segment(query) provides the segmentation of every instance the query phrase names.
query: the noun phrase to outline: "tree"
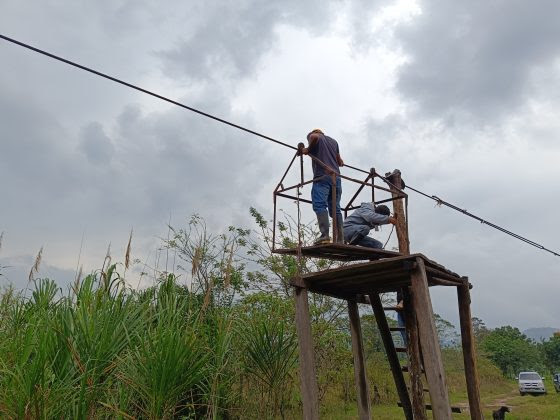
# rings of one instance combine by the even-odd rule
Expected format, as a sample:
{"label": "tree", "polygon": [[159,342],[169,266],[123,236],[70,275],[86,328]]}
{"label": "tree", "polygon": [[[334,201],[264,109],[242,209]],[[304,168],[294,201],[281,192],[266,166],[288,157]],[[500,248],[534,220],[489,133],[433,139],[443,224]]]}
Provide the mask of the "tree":
{"label": "tree", "polygon": [[542,348],[545,358],[546,364],[550,371],[557,372],[555,371],[560,371],[560,334],[556,334],[548,340],[542,343]]}
{"label": "tree", "polygon": [[482,342],[481,347],[487,354],[488,358],[494,362],[501,370],[503,374],[512,377],[516,375],[519,371],[528,370],[544,371],[544,360],[537,346],[516,328],[509,326],[503,326],[490,332]]}
{"label": "tree", "polygon": [[434,315],[436,328],[441,347],[453,347],[457,345],[459,336],[454,325],[450,322],[442,318],[439,314],[435,313]]}
{"label": "tree", "polygon": [[477,343],[481,343],[486,336],[490,333],[490,331],[486,326],[483,320],[479,318],[475,317],[472,317],[472,323],[475,339]]}

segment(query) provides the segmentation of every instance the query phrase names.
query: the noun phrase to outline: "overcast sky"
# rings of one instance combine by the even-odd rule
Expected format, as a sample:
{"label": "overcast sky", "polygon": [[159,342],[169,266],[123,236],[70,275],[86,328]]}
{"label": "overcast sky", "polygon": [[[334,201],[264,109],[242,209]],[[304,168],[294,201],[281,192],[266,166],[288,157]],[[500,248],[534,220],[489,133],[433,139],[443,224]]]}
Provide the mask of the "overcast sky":
{"label": "overcast sky", "polygon": [[[558,226],[560,141],[560,3],[554,0],[449,2],[444,0],[406,1],[209,1],[51,0],[29,2],[2,0],[0,32],[296,145],[312,128],[319,127],[339,141],[343,158],[350,164],[383,172],[399,167],[407,184],[442,198],[553,249],[559,250]],[[62,285],[73,277],[79,258],[86,271],[100,267],[109,242],[114,256],[123,255],[130,229],[134,227],[133,256],[151,263],[168,224],[183,225],[191,214],[199,212],[216,232],[231,224],[249,227],[248,208],[254,206],[272,218],[271,194],[293,152],[0,40],[0,231],[4,231],[0,265],[5,265],[3,281],[24,287],[35,254],[44,245],[42,275],[57,278]],[[471,279],[474,314],[493,327],[509,324],[522,328],[548,326],[560,328],[560,258],[532,247],[410,192],[410,247]],[[431,288],[435,310],[456,323],[456,296],[452,289]],[[376,235],[387,238],[388,228]]]}

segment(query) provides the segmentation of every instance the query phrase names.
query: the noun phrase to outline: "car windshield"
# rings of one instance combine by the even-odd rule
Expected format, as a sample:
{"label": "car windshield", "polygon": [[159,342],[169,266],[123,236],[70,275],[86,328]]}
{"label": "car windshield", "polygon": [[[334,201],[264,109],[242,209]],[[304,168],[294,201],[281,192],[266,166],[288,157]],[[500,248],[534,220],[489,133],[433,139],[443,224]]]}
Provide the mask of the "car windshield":
{"label": "car windshield", "polygon": [[523,373],[519,375],[519,380],[541,380],[540,376],[536,373]]}

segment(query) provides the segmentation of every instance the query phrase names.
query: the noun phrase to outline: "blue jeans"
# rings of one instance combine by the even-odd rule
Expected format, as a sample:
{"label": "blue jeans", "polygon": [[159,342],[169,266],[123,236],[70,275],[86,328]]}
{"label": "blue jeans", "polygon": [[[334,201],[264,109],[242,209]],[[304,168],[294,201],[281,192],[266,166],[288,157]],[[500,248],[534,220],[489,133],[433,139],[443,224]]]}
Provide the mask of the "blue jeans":
{"label": "blue jeans", "polygon": [[353,245],[357,245],[372,248],[378,249],[382,249],[383,248],[383,244],[379,241],[375,239],[368,236],[365,236],[359,240],[354,243]]}
{"label": "blue jeans", "polygon": [[[313,182],[311,192],[312,206],[315,213],[321,213],[327,211],[332,218],[332,179],[330,175],[326,175]],[[336,214],[342,216],[340,206],[341,195],[342,191],[341,184],[341,177],[336,177]]]}
{"label": "blue jeans", "polygon": [[344,228],[344,237],[347,242],[352,245],[357,245],[371,248],[380,249],[384,246],[381,242],[371,237],[367,236],[371,229],[368,225],[346,225]]}

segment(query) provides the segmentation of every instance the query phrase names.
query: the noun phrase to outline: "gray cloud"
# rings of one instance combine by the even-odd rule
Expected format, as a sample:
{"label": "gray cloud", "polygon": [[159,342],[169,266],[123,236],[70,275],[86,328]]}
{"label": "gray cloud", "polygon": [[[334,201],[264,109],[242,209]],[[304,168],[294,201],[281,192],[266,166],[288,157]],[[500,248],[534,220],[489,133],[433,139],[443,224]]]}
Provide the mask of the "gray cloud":
{"label": "gray cloud", "polygon": [[92,122],[83,128],[82,133],[83,138],[79,148],[86,156],[89,162],[98,165],[108,165],[114,152],[114,147],[110,138],[105,133],[100,123],[96,122]]}
{"label": "gray cloud", "polygon": [[507,115],[522,105],[532,93],[531,75],[534,70],[540,66],[548,65],[560,54],[560,26],[557,19],[560,14],[560,3],[553,0],[542,0],[534,2],[517,1],[487,1],[481,0],[459,3],[434,0],[426,0],[421,2],[422,14],[397,32],[397,36],[410,60],[400,71],[397,87],[404,98],[412,100],[416,105],[419,113],[428,117],[447,118],[473,116],[485,123],[492,123],[498,117]]}
{"label": "gray cloud", "polygon": [[255,72],[258,60],[274,46],[276,26],[280,24],[285,24],[302,27],[314,33],[322,33],[327,32],[335,15],[331,12],[336,2],[324,2],[317,0],[303,2],[295,0],[276,2],[253,0],[242,2],[232,2],[223,0],[215,2],[195,2],[187,9],[183,11],[182,18],[184,22],[185,33],[173,48],[161,50],[158,55],[163,59],[164,72],[172,77],[179,77],[198,80],[218,76],[232,78],[247,77]]}

